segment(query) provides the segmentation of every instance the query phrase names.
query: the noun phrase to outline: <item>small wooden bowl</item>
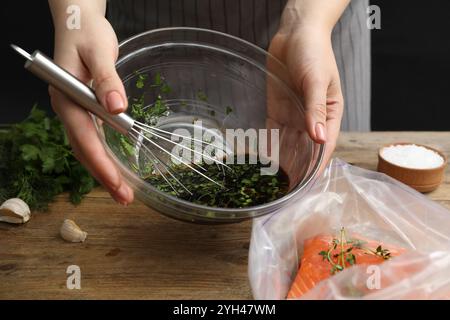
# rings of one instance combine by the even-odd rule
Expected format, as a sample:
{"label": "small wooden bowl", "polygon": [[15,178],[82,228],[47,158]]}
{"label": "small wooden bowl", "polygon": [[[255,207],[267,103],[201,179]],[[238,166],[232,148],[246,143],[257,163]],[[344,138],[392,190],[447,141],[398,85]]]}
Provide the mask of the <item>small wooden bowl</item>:
{"label": "small wooden bowl", "polygon": [[[447,156],[442,152],[428,146],[412,143],[395,143],[393,144],[386,145],[379,149],[378,156],[378,171],[386,174],[393,178],[402,182],[418,191],[423,193],[430,192],[438,188],[441,183],[444,181],[445,171],[448,161]],[[429,169],[417,169],[402,167],[387,161],[381,156],[381,152],[384,148],[397,145],[412,145],[412,144],[423,147],[436,152],[444,159],[444,163],[440,167]]]}

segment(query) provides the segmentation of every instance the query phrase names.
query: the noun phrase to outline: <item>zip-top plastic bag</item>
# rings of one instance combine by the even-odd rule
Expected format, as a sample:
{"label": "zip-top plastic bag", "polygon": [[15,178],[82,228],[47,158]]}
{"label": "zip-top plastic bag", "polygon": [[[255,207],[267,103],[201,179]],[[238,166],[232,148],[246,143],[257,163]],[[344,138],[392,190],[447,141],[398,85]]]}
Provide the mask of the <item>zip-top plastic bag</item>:
{"label": "zip-top plastic bag", "polygon": [[[383,174],[352,166],[338,159],[334,159],[325,171],[322,177],[317,180],[292,203],[269,216],[254,219],[249,256],[249,277],[254,299],[286,299],[296,278],[304,251],[305,242],[321,235],[336,236],[345,228],[345,233],[350,237],[366,239],[380,243],[380,247],[372,248],[373,255],[377,255],[387,246],[399,249],[400,254],[375,265],[354,263],[341,270],[331,270],[327,278],[314,284],[309,283],[310,288],[304,289],[299,299],[450,299],[450,211],[407,186]],[[324,253],[317,252],[317,259],[314,252],[313,260],[323,262],[326,258]],[[313,265],[308,272],[316,272]],[[332,262],[339,258],[330,257]]]}

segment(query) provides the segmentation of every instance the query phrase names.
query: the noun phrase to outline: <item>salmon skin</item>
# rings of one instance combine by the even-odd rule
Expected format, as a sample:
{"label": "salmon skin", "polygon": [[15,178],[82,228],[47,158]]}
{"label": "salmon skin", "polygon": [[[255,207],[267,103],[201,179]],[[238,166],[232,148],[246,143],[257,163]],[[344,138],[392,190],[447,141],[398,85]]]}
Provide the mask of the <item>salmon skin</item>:
{"label": "salmon skin", "polygon": [[[382,263],[391,257],[397,256],[404,252],[404,249],[399,249],[392,246],[386,246],[379,242],[358,237],[354,237],[348,241],[342,241],[342,245],[335,237],[328,235],[319,235],[304,241],[304,252],[300,262],[300,266],[296,277],[286,298],[291,299],[299,298],[311,289],[321,281],[327,279],[342,270],[333,269],[333,263],[343,265],[348,268],[354,265],[374,265]],[[344,260],[344,264],[337,255],[348,250],[353,255],[354,259]],[[331,258],[331,262],[327,259]],[[383,250],[384,254],[380,251]]]}

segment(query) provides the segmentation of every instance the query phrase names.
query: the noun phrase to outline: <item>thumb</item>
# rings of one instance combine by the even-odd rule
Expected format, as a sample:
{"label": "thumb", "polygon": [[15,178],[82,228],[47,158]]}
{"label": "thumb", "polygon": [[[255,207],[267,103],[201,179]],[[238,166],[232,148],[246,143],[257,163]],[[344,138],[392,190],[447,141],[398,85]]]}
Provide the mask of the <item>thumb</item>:
{"label": "thumb", "polygon": [[115,68],[115,52],[112,48],[110,53],[105,50],[91,51],[83,60],[89,70],[93,79],[93,84],[95,88],[96,95],[101,104],[106,108],[106,110],[113,114],[117,114],[125,111],[127,107],[128,102],[126,98],[125,90],[121,80]]}
{"label": "thumb", "polygon": [[327,100],[328,82],[320,80],[315,80],[305,79],[303,86],[303,91],[306,113],[306,128],[311,138],[318,143],[322,144],[326,142],[327,132],[326,124],[327,122]]}

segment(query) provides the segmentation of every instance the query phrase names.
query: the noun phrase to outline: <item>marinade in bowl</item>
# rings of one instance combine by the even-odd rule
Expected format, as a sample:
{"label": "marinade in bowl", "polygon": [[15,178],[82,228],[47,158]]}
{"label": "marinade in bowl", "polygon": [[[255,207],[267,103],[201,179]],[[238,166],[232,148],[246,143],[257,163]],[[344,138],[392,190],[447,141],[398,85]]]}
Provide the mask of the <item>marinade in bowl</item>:
{"label": "marinade in bowl", "polygon": [[[133,143],[94,118],[100,136],[109,154],[136,195],[143,203],[165,215],[185,221],[204,223],[227,223],[241,221],[273,212],[301,193],[316,175],[322,161],[324,146],[314,142],[306,132],[304,110],[299,98],[292,89],[286,68],[267,52],[247,42],[232,36],[213,31],[193,28],[170,28],[154,30],[140,34],[121,43],[119,57],[116,67],[125,87],[129,101],[128,113],[135,119],[170,133],[181,129],[193,134],[201,121],[203,133],[214,130],[224,133],[228,130],[253,130],[258,133],[267,130],[276,130],[279,139],[266,148],[278,151],[277,164],[279,169],[273,176],[258,174],[267,164],[261,164],[263,158],[252,164],[227,164],[233,171],[216,164],[200,164],[223,187],[213,187],[186,166],[173,164],[169,156],[154,146],[147,146],[164,162],[177,172],[177,176],[186,179],[194,196],[180,190],[175,192],[150,164],[143,151],[142,143]],[[160,142],[161,146],[169,150],[174,146]],[[229,151],[233,154],[239,154],[233,147]]]}

